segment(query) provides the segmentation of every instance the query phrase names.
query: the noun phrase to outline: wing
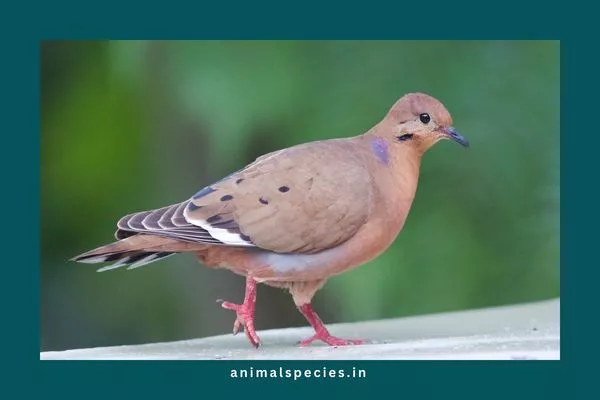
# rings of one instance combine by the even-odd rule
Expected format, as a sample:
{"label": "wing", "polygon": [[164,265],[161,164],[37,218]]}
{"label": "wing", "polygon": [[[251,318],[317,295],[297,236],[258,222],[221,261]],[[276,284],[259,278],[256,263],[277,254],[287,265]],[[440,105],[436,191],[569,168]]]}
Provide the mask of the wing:
{"label": "wing", "polygon": [[154,210],[140,212],[128,215],[120,219],[117,224],[118,228],[114,236],[120,240],[139,233],[146,233],[191,242],[195,242],[211,244],[223,244],[220,241],[212,237],[208,231],[190,223],[184,218],[183,211],[190,201],[188,201]]}
{"label": "wing", "polygon": [[330,141],[315,142],[268,154],[257,159],[254,163],[218,182],[199,191],[183,208],[183,216],[187,222],[197,226],[222,243],[235,246],[253,246],[279,253],[313,253],[333,247],[351,238],[365,222],[369,212],[372,186],[370,176],[361,159],[361,153],[353,142],[342,139]]}
{"label": "wing", "polygon": [[185,241],[218,245],[256,247],[280,253],[313,253],[333,247],[351,238],[366,220],[370,208],[371,188],[371,179],[360,157],[360,151],[350,141],[342,140],[315,142],[264,155],[248,166],[197,192],[190,200],[159,209],[141,212],[125,216],[118,223],[117,240],[139,233],[147,233]]}

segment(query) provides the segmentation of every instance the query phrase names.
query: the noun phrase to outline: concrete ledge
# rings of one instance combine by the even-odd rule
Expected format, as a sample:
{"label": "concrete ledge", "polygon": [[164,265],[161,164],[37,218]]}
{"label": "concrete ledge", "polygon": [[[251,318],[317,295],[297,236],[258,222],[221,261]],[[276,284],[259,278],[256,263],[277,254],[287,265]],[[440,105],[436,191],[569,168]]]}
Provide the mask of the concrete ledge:
{"label": "concrete ledge", "polygon": [[245,359],[300,360],[344,359],[351,360],[395,359],[560,359],[560,300],[554,300],[513,306],[375,321],[327,325],[333,335],[348,338],[364,338],[371,341],[364,346],[332,347],[316,344],[301,349],[295,345],[298,341],[311,335],[312,331],[309,327],[270,330],[258,332],[263,344],[258,350],[251,347],[243,333],[236,336],[226,335],[173,342],[72,350],[40,353],[40,360],[91,360],[95,359],[114,360],[182,360],[219,359],[236,360]]}

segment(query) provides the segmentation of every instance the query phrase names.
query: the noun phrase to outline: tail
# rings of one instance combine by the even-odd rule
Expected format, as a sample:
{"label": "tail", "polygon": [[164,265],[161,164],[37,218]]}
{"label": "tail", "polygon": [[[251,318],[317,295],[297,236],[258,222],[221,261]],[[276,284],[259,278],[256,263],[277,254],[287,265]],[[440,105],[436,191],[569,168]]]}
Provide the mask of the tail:
{"label": "tail", "polygon": [[112,264],[101,268],[96,271],[101,272],[121,267],[127,267],[128,270],[146,265],[155,261],[162,259],[178,252],[177,250],[183,250],[181,244],[169,239],[156,236],[146,235],[135,235],[125,239],[106,245],[97,248],[74,257],[70,260],[83,263],[94,263],[115,262]]}
{"label": "tail", "polygon": [[70,260],[85,263],[93,263],[114,262],[113,264],[100,268],[96,271],[101,272],[121,267],[127,267],[127,270],[143,266],[171,255],[176,254],[171,252],[154,252],[132,251],[127,252],[113,253],[108,253],[97,255],[82,255],[74,257]]}

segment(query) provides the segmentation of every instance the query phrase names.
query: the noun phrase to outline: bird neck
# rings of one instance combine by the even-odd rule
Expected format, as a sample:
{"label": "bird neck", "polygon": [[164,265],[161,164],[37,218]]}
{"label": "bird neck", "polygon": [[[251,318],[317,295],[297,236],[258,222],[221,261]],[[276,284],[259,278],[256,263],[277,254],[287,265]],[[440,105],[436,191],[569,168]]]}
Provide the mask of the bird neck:
{"label": "bird neck", "polygon": [[415,195],[417,187],[422,153],[412,146],[397,142],[370,132],[361,137],[367,154],[366,158],[372,169],[378,171],[373,177],[376,190],[377,201],[383,203],[383,207],[377,209],[383,213],[379,216],[389,227],[388,232],[394,237],[402,227]]}
{"label": "bird neck", "polygon": [[383,127],[377,124],[373,129],[358,137],[362,140],[366,141],[369,148],[375,157],[395,174],[401,175],[408,174],[418,174],[421,158],[425,151],[418,143],[403,142],[399,142],[395,136],[389,136],[389,127]]}

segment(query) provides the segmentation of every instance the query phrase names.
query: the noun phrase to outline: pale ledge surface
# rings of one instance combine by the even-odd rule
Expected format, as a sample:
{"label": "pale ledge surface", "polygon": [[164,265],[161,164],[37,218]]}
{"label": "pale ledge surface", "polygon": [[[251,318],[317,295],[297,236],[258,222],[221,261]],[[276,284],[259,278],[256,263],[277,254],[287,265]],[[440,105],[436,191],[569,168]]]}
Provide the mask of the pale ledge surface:
{"label": "pale ledge surface", "polygon": [[72,350],[40,353],[40,360],[138,359],[153,360],[191,360],[206,359],[245,360],[256,359],[287,360],[298,359],[347,359],[351,360],[386,359],[560,359],[560,300],[556,299],[540,302],[495,308],[394,319],[328,325],[333,335],[345,338],[365,338],[371,340],[367,345],[332,348],[319,343],[303,348],[296,347],[296,343],[312,334],[311,327],[257,331],[263,344],[258,350],[250,346],[243,332],[234,337],[230,334],[206,338],[173,342]]}

